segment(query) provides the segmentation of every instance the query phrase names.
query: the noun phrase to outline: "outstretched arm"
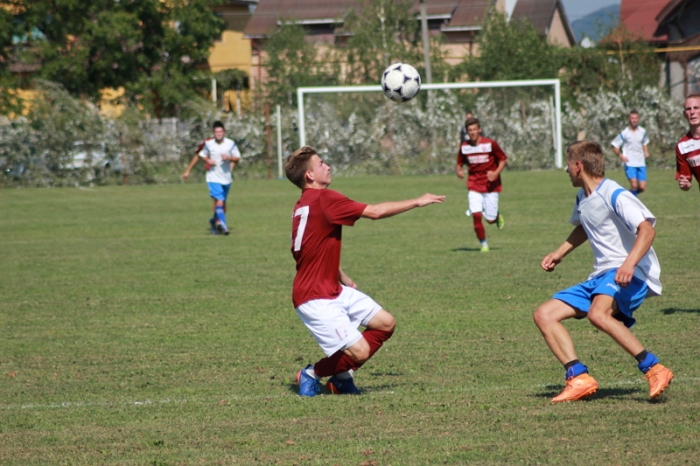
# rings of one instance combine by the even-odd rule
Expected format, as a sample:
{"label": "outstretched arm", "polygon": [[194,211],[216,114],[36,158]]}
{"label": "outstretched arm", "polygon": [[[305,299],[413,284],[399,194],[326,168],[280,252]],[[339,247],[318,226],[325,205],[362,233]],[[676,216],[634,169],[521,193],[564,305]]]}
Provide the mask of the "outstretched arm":
{"label": "outstretched arm", "polygon": [[546,271],[551,273],[555,268],[563,259],[567,255],[576,248],[585,242],[588,238],[583,226],[578,225],[571,233],[565,242],[560,245],[558,249],[551,253],[545,256],[541,263],[541,267]]}
{"label": "outstretched arm", "polygon": [[629,285],[634,275],[634,268],[649,250],[655,237],[655,233],[654,226],[647,220],[640,223],[637,232],[637,236],[633,247],[623,265],[618,268],[615,277],[615,282],[624,288]]}
{"label": "outstretched arm", "polygon": [[188,166],[186,170],[183,174],[182,176],[183,180],[187,180],[191,171],[196,164],[199,159],[199,155],[195,154]]}
{"label": "outstretched arm", "polygon": [[374,220],[390,217],[418,207],[423,207],[431,204],[444,202],[445,196],[427,193],[419,198],[401,201],[391,202],[386,202],[378,204],[368,205],[367,206],[361,215],[364,218],[368,218]]}

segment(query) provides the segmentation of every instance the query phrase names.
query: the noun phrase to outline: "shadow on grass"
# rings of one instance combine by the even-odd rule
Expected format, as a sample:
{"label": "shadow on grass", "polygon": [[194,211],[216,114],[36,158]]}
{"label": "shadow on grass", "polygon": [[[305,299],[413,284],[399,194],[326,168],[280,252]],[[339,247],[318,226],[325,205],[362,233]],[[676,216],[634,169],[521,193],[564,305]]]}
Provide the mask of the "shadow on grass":
{"label": "shadow on grass", "polygon": [[[479,247],[463,247],[459,248],[454,248],[450,250],[453,252],[481,252]],[[499,248],[490,247],[490,251],[497,251]]]}
{"label": "shadow on grass", "polygon": [[[635,388],[599,388],[597,392],[581,401],[591,401],[597,399],[621,398],[639,392],[639,389]],[[547,386],[545,391],[531,396],[538,398],[552,398],[560,393],[564,386]]]}
{"label": "shadow on grass", "polygon": [[688,309],[670,308],[666,308],[659,311],[664,315],[671,315],[677,313],[683,313],[700,314],[700,309]]}

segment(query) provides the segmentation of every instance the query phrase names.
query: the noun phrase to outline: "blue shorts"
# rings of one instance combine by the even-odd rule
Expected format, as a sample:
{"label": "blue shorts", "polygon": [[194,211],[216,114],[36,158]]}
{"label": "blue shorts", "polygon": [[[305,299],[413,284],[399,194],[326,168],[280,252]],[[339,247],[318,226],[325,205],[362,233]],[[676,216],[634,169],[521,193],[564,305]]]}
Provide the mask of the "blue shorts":
{"label": "blue shorts", "polygon": [[559,300],[582,312],[588,312],[592,301],[595,296],[601,294],[613,297],[617,304],[619,312],[613,316],[628,328],[632,327],[636,321],[633,317],[634,311],[639,308],[647,295],[648,289],[647,283],[634,276],[631,282],[627,287],[623,288],[616,284],[614,280],[617,269],[612,269],[592,279],[559,292],[553,295],[553,299]]}
{"label": "blue shorts", "polygon": [[218,183],[208,182],[209,191],[212,198],[222,201],[226,201],[231,184],[222,184]]}
{"label": "blue shorts", "polygon": [[639,181],[647,181],[646,167],[630,167],[625,164],[625,172],[626,176],[629,180],[633,179],[637,179]]}

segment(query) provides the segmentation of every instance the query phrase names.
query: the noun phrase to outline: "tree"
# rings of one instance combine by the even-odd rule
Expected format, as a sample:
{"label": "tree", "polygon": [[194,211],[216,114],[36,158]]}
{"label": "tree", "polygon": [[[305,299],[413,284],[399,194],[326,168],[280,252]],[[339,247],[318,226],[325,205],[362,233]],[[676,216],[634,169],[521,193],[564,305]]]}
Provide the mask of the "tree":
{"label": "tree", "polygon": [[336,84],[339,70],[332,62],[328,55],[322,56],[314,44],[307,42],[305,38],[307,31],[303,26],[292,21],[282,21],[282,25],[268,38],[264,49],[268,57],[266,65],[268,79],[264,86],[267,99],[270,103],[294,105],[296,101],[296,87],[322,85],[331,85]]}
{"label": "tree", "polygon": [[211,45],[223,29],[223,23],[209,7],[214,0],[172,0],[165,2],[157,0],[122,1],[106,0],[15,0],[14,22],[28,34],[35,30],[41,33],[26,45],[35,50],[41,65],[38,72],[41,78],[61,83],[71,94],[97,100],[103,88],[126,88],[128,99],[139,100],[143,107],[159,115],[177,113],[179,105],[193,95],[198,86],[195,80],[199,67],[205,63]]}
{"label": "tree", "polygon": [[563,78],[566,83],[565,89],[570,95],[584,94],[603,89],[615,92],[628,92],[658,85],[661,60],[654,52],[652,47],[621,25],[609,34],[593,48],[578,48],[566,51],[562,55]]}
{"label": "tree", "polygon": [[411,12],[414,0],[363,0],[358,7],[350,12],[343,28],[351,34],[344,51],[348,69],[346,74],[350,83],[378,83],[384,70],[393,62],[399,61],[415,64],[423,64],[423,57],[420,26],[415,13]]}
{"label": "tree", "polygon": [[507,21],[505,15],[497,11],[488,16],[478,37],[479,55],[468,59],[453,69],[453,78],[465,77],[470,80],[481,80],[485,81],[506,80],[547,79],[557,78],[561,64],[560,53],[560,47],[550,44],[528,20],[522,19]]}

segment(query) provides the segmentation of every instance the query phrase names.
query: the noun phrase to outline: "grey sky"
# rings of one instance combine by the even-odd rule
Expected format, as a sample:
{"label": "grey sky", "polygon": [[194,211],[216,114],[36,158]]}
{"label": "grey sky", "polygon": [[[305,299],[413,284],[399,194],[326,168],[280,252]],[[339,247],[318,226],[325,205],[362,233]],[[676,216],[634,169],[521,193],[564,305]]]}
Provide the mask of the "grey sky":
{"label": "grey sky", "polygon": [[612,5],[620,6],[620,0],[562,0],[569,22],[575,21],[599,9]]}

